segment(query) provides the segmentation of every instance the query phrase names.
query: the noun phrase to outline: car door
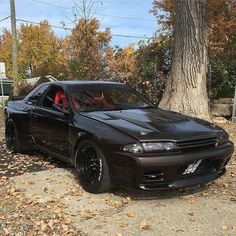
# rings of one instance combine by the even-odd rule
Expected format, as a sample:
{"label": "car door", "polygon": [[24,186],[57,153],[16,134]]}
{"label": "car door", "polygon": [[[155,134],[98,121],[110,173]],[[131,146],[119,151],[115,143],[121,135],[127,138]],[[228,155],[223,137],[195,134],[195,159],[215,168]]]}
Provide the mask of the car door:
{"label": "car door", "polygon": [[36,144],[40,147],[48,151],[64,155],[69,155],[69,124],[70,116],[68,110],[55,109],[54,102],[55,96],[58,89],[63,90],[60,86],[51,85],[42,97],[40,102],[31,112],[30,122],[31,132],[33,138]]}

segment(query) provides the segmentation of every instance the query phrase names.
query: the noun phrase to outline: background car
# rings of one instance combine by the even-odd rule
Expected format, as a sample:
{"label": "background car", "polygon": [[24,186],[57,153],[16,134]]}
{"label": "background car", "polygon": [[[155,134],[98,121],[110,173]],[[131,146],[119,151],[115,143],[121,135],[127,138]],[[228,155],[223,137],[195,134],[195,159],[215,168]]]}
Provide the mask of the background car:
{"label": "background car", "polygon": [[22,100],[9,102],[5,109],[6,139],[7,147],[15,152],[26,152],[34,150],[38,150],[72,164],[75,168],[82,186],[87,192],[98,193],[108,191],[120,184],[135,186],[147,190],[184,187],[204,183],[216,179],[225,173],[226,165],[232,156],[234,149],[233,144],[229,139],[228,135],[223,129],[205,121],[158,108],[150,101],[127,85],[113,82],[99,81],[69,81],[63,82],[43,83]]}

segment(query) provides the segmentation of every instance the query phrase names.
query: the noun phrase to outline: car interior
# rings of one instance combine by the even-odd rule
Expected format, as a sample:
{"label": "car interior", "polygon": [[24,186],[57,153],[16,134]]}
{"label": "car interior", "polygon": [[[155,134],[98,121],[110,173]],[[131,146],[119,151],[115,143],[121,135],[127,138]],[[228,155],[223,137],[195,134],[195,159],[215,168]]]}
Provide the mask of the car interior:
{"label": "car interior", "polygon": [[108,103],[106,98],[105,97],[103,92],[101,91],[94,91],[92,92],[88,91],[84,91],[84,92],[77,96],[76,95],[72,95],[72,100],[74,105],[77,110],[83,110],[83,107],[91,108],[95,108],[112,109],[115,107],[113,105]]}
{"label": "car interior", "polygon": [[56,87],[52,87],[47,93],[43,101],[43,106],[46,107],[54,109],[55,107],[55,105],[60,107],[63,110],[61,111],[66,111],[68,108],[68,100],[63,90],[63,89]]}
{"label": "car interior", "polygon": [[111,109],[115,107],[113,106],[107,102],[104,96],[103,92],[96,92],[98,93],[94,93],[93,96],[93,101],[95,106],[99,106]]}

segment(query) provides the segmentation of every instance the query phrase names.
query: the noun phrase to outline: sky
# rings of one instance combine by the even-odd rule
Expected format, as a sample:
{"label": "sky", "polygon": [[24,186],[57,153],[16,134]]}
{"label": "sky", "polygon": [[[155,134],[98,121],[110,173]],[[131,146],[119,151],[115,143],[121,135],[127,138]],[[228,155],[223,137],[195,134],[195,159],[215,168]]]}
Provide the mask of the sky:
{"label": "sky", "polygon": [[[152,37],[154,34],[157,28],[155,17],[149,12],[152,6],[152,0],[104,0],[100,1],[94,0],[93,11],[95,11],[94,16],[100,20],[101,24],[101,29],[110,28],[113,35],[111,43],[113,46],[118,45],[121,47],[127,46],[131,43],[137,43],[143,38],[134,38],[137,37]],[[64,22],[68,28],[73,28],[73,13],[74,1],[72,0],[15,0],[16,8],[16,18],[35,22],[39,22],[45,19],[47,19],[51,25],[62,26],[62,22]],[[10,0],[0,0],[0,30],[4,27],[10,28],[10,18],[1,22],[1,20],[10,15]],[[62,37],[67,35],[71,32],[63,29],[54,28],[54,30],[57,35]],[[120,37],[114,35],[120,35],[133,36],[131,37]],[[17,25],[19,26],[20,22],[18,20]],[[75,0],[78,4],[80,0]]]}

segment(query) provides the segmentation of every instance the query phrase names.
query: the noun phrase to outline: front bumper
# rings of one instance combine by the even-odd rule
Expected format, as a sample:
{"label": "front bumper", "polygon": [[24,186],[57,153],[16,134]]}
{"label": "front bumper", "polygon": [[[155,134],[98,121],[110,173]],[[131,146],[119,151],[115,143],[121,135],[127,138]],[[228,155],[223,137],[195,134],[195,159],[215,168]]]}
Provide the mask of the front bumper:
{"label": "front bumper", "polygon": [[[191,152],[166,154],[149,154],[137,155],[121,152],[112,153],[112,158],[110,158],[110,163],[111,177],[114,182],[131,185],[146,190],[150,190],[172,188],[178,188],[191,186],[208,182],[216,179],[225,173],[226,168],[225,168],[234,151],[234,146],[232,142],[229,142],[225,144],[214,148],[202,150],[196,150],[195,152]],[[187,168],[197,162],[199,160],[201,160],[199,165],[196,169],[186,173]]]}

